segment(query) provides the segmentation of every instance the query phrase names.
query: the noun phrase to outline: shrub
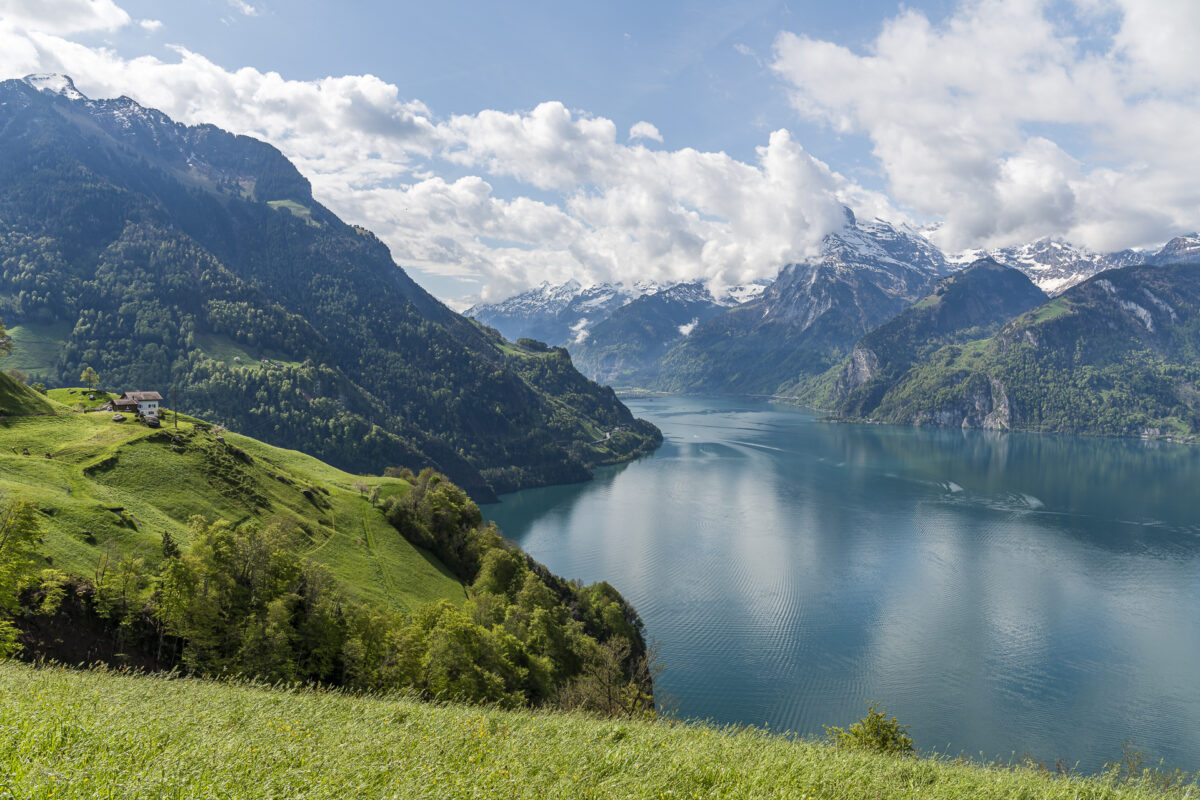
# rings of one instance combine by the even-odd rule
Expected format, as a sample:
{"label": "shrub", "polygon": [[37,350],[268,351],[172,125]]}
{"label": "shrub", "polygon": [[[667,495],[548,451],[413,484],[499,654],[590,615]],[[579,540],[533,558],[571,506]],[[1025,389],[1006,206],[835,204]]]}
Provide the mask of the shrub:
{"label": "shrub", "polygon": [[826,736],[834,746],[852,749],[904,755],[915,754],[916,748],[912,739],[907,734],[908,726],[899,724],[897,717],[887,717],[885,708],[877,703],[870,703],[867,715],[847,728],[825,726]]}

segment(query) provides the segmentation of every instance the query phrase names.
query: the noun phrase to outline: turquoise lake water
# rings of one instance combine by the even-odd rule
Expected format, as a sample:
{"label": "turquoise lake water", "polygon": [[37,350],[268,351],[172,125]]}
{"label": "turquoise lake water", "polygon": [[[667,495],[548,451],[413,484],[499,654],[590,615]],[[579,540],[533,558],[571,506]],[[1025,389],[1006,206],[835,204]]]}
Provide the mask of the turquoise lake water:
{"label": "turquoise lake water", "polygon": [[809,734],[862,717],[868,700],[878,700],[907,724],[921,749],[1005,759],[1026,754],[1092,771],[1119,757],[1124,740],[1173,766],[1200,770],[1200,448],[1143,441],[823,423],[802,409],[751,401],[692,398],[627,400],[633,412],[663,429],[664,447],[638,462],[600,471],[593,483],[518,492],[482,510],[536,558],[564,577],[611,582],[638,608],[666,666],[658,691],[680,716],[762,725]]}

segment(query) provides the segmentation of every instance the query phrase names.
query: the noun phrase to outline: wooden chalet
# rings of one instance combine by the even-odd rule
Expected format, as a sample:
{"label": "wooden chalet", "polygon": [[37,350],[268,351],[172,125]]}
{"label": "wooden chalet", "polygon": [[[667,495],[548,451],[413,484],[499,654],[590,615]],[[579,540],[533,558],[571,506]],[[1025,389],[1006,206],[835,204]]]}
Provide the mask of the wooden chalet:
{"label": "wooden chalet", "polygon": [[143,416],[150,415],[157,416],[160,404],[164,400],[158,392],[150,391],[133,391],[124,393],[119,397],[111,401],[111,407],[113,411],[135,413]]}

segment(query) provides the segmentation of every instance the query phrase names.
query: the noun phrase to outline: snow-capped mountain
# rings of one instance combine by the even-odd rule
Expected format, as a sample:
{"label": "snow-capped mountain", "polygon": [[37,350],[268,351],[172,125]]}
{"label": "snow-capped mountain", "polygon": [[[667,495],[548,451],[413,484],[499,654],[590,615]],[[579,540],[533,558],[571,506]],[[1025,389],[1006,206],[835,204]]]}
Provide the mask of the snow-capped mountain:
{"label": "snow-capped mountain", "polygon": [[1146,263],[1163,265],[1168,264],[1200,263],[1200,234],[1191,233],[1173,238],[1155,254],[1146,258]]}
{"label": "snow-capped mountain", "polygon": [[721,298],[715,302],[732,306],[746,303],[758,298],[770,285],[774,281],[770,279],[760,279],[749,283],[740,285],[732,288]]}
{"label": "snow-capped mountain", "polygon": [[23,80],[32,87],[41,92],[63,96],[71,100],[88,100],[85,96],[77,90],[71,78],[65,75],[52,73],[26,75]]}
{"label": "snow-capped mountain", "polygon": [[655,386],[669,390],[695,392],[775,393],[784,389],[803,376],[818,374],[837,362],[858,338],[928,292],[936,280],[953,270],[939,249],[917,231],[880,220],[859,223],[848,209],[846,226],[825,238],[819,258],[785,266],[773,283],[755,300],[719,313],[700,323],[664,357]]}
{"label": "snow-capped mountain", "polygon": [[630,286],[605,283],[584,287],[577,281],[556,285],[545,282],[539,286],[495,303],[478,304],[468,309],[464,314],[497,329],[510,341],[526,336],[557,346],[579,344],[586,340],[592,328],[610,317],[613,312],[639,298],[668,292],[675,303],[713,304],[720,307],[731,307],[758,297],[770,284],[770,280],[761,280],[734,287],[715,299],[701,283],[685,282],[664,286],[652,281],[642,281]]}
{"label": "snow-capped mountain", "polygon": [[920,298],[937,278],[947,275],[953,268],[939,249],[917,231],[878,219],[860,224],[847,208],[847,226],[825,237],[821,258],[786,266],[774,283],[760,298],[765,317],[785,318],[805,328],[830,309],[833,301],[812,303],[821,292],[817,288],[823,279],[873,287],[888,299],[906,303]]}
{"label": "snow-capped mountain", "polygon": [[702,283],[694,282],[676,284],[657,292],[646,294],[615,310],[608,317],[591,328],[587,339],[567,346],[577,368],[586,375],[600,382],[629,386],[644,386],[655,378],[661,357],[675,344],[686,337],[701,323],[737,303],[728,296],[719,302]]}
{"label": "snow-capped mountain", "polygon": [[466,315],[496,329],[509,340],[528,337],[559,347],[586,337],[588,328],[607,317],[611,312],[643,294],[658,289],[654,284],[644,283],[630,288],[607,283],[585,287],[573,280],[559,286],[546,283],[497,303],[476,305],[465,311]]}
{"label": "snow-capped mountain", "polygon": [[955,266],[964,266],[980,258],[989,256],[1002,264],[1021,270],[1040,288],[1048,294],[1054,296],[1098,273],[1110,269],[1143,264],[1165,264],[1194,263],[1200,261],[1200,235],[1193,233],[1173,238],[1157,252],[1126,250],[1107,253],[1098,253],[1057,238],[1045,238],[1019,246],[987,250],[975,249],[956,254],[949,259]]}
{"label": "snow-capped mountain", "polygon": [[1019,246],[987,250],[975,249],[956,254],[949,260],[957,266],[965,266],[981,258],[990,257],[1000,263],[1022,271],[1042,290],[1052,297],[1104,270],[1141,263],[1146,259],[1145,254],[1130,250],[1107,253],[1098,253],[1056,238],[1047,237]]}

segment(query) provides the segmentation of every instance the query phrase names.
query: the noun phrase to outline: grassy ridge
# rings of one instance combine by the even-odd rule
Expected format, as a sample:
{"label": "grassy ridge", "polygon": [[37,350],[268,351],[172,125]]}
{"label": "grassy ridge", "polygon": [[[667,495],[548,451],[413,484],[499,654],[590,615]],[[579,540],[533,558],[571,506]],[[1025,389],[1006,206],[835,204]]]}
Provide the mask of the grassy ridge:
{"label": "grassy ridge", "polygon": [[429,704],[398,697],[357,697],[334,692],[286,691],[218,683],[29,667],[9,662],[0,665],[0,798],[539,798],[871,798],[1129,798],[1196,797],[1195,787],[1164,793],[1103,778],[1060,778],[1030,769],[980,765],[944,759],[902,759],[839,749],[750,730],[717,729],[705,726],[615,722],[574,715]]}
{"label": "grassy ridge", "polygon": [[[428,554],[405,541],[355,485],[356,481],[384,496],[408,491],[408,483],[395,479],[353,476],[296,451],[280,449],[229,432],[220,436],[200,421],[181,416],[177,434],[170,412],[164,412],[164,428],[155,431],[131,419],[116,423],[108,413],[69,413],[66,407],[28,391],[42,402],[41,410],[61,413],[9,418],[0,423],[0,496],[28,498],[38,506],[45,537],[40,549],[57,569],[84,576],[91,575],[102,557],[130,555],[157,562],[164,531],[181,544],[189,543],[188,518],[194,514],[238,523],[284,517],[297,521],[306,535],[305,554],[326,566],[354,598],[404,610],[444,598],[458,603],[466,598],[461,584]],[[28,400],[5,375],[0,380],[0,401]]]}

